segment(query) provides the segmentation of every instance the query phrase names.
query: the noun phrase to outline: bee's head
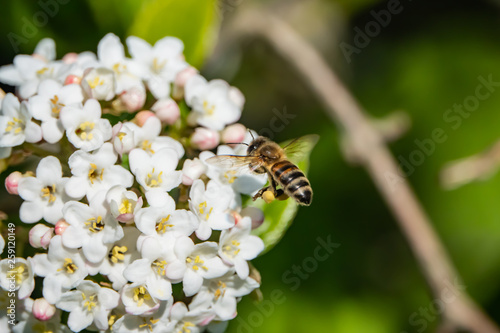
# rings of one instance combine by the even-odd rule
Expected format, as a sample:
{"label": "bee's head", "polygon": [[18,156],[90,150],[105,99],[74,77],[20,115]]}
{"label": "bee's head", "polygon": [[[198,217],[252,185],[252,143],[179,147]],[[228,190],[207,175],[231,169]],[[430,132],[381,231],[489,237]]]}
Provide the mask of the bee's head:
{"label": "bee's head", "polygon": [[259,136],[250,143],[247,150],[247,155],[254,155],[256,151],[263,143],[267,141],[267,138],[260,136]]}

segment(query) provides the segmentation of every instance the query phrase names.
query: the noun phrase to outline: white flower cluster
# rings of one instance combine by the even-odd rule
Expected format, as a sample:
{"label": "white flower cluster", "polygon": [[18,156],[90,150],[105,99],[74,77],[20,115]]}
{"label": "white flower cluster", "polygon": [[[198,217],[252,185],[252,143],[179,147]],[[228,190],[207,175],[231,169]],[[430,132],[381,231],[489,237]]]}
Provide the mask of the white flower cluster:
{"label": "white flower cluster", "polygon": [[[6,308],[10,280],[14,275],[18,301],[24,300],[13,332],[37,331],[66,332],[68,328],[60,323],[61,311],[69,312],[67,326],[75,333],[84,329],[121,332],[180,332],[223,331],[228,321],[236,316],[236,306],[241,297],[259,287],[260,281],[251,277],[248,263],[264,249],[263,241],[249,232],[258,222],[242,212],[241,194],[252,194],[265,184],[265,176],[240,175],[205,164],[205,160],[215,154],[207,150],[216,148],[220,142],[239,142],[249,139],[249,133],[241,124],[232,124],[240,118],[244,100],[240,91],[221,80],[206,81],[184,59],[182,41],[171,37],[162,38],[153,46],[138,37],[129,37],[126,41],[131,58],[126,57],[124,47],[117,36],[108,33],[99,43],[96,55],[90,52],[66,54],[62,60],[55,60],[55,42],[50,39],[41,40],[33,55],[17,55],[12,64],[0,68],[0,81],[15,86],[18,97],[10,92],[2,99],[0,114],[0,159],[13,156],[20,145],[25,150],[35,147],[34,154],[43,154],[34,174],[12,173],[6,180],[6,189],[24,199],[19,214],[23,223],[38,223],[30,231],[30,244],[41,251],[30,258],[16,258],[15,267],[10,267],[8,259],[0,260],[1,312]],[[34,276],[43,277],[43,297],[34,301],[29,298],[35,286]],[[244,154],[244,146],[225,146],[218,147],[218,154]],[[7,317],[3,311],[0,316],[0,331],[8,331]],[[113,121],[124,114],[129,121]]]}

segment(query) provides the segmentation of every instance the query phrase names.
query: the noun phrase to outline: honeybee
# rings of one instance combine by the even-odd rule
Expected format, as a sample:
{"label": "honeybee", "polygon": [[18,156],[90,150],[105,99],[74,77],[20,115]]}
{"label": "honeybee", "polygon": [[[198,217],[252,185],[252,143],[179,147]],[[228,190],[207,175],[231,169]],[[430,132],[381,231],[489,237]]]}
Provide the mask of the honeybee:
{"label": "honeybee", "polygon": [[237,171],[250,171],[257,174],[262,174],[267,173],[269,181],[269,186],[260,189],[252,199],[255,200],[262,197],[266,202],[270,202],[275,198],[282,200],[292,197],[299,205],[309,206],[312,201],[313,192],[309,181],[304,174],[290,159],[297,158],[306,151],[306,148],[311,149],[319,139],[319,135],[308,135],[293,140],[283,148],[268,138],[261,136],[254,138],[252,134],[253,141],[250,144],[240,143],[248,146],[246,156],[230,155],[220,155],[209,158],[206,162],[216,166]]}

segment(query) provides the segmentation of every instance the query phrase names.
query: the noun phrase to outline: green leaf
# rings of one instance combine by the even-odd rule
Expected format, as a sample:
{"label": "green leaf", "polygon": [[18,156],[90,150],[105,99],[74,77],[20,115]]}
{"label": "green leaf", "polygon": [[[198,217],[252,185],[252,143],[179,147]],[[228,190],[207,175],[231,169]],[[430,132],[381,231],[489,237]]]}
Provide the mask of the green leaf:
{"label": "green leaf", "polygon": [[121,34],[127,31],[140,9],[144,4],[145,1],[129,0],[109,0],[105,1],[99,0],[87,0],[88,4],[92,11],[96,22],[100,29],[106,32],[113,32]]}
{"label": "green leaf", "polygon": [[198,0],[152,0],[145,4],[137,14],[129,31],[129,35],[134,35],[140,37],[153,44],[158,40],[166,36],[174,36],[180,38],[185,44],[185,54],[187,61],[195,67],[199,67],[206,56],[213,48],[219,23],[218,14],[218,0],[206,0],[202,1]]}
{"label": "green leaf", "polygon": [[[252,232],[264,240],[265,248],[262,254],[268,251],[276,245],[284,235],[286,231],[290,226],[293,221],[298,210],[298,204],[291,198],[282,201],[276,200],[268,204],[267,204],[261,199],[254,201],[250,197],[247,206],[252,206],[263,210],[265,218],[263,224]],[[298,167],[307,175],[309,167],[309,157],[316,143],[317,142],[309,142],[301,146],[301,150],[300,159],[296,161]],[[286,146],[290,141],[288,141],[281,144],[282,147]]]}

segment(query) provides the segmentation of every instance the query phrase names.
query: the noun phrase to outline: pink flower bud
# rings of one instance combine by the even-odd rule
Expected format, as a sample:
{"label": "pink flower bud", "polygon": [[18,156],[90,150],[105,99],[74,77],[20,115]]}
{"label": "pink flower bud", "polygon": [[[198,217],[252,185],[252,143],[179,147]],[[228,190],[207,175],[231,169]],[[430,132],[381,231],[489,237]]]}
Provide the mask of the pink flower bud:
{"label": "pink flower bud", "polygon": [[70,74],[72,75],[68,75],[65,80],[64,85],[75,84],[80,84],[81,82],[81,77],[77,76],[78,75],[74,75]]}
{"label": "pink flower bud", "polygon": [[60,219],[55,225],[55,231],[56,235],[62,235],[66,229],[69,225],[64,219]]}
{"label": "pink flower bud", "polygon": [[31,228],[29,235],[29,241],[30,245],[34,248],[42,248],[47,249],[47,248],[54,233],[54,228],[47,227],[46,225],[40,223]]}
{"label": "pink flower bud", "polygon": [[144,90],[137,87],[133,87],[128,90],[122,93],[119,98],[124,108],[129,112],[134,112],[140,110],[144,106],[146,98],[146,94]]}
{"label": "pink flower bud", "polygon": [[250,217],[252,222],[252,229],[255,229],[259,227],[264,221],[264,213],[261,209],[254,207],[247,207],[243,209],[242,208],[241,215],[243,217]]}
{"label": "pink flower bud", "polygon": [[238,88],[230,86],[228,94],[229,95],[229,99],[241,109],[243,108],[245,102],[245,98],[241,91]]}
{"label": "pink flower bud", "polygon": [[195,130],[191,138],[191,142],[194,147],[203,150],[209,150],[215,148],[219,144],[220,140],[220,136],[218,132],[207,128],[199,127],[195,129]]}
{"label": "pink flower bud", "polygon": [[63,63],[67,64],[71,64],[75,63],[78,59],[78,54],[73,52],[72,52],[65,54],[62,59]]}
{"label": "pink flower bud", "polygon": [[[230,125],[225,128],[222,132],[221,138],[223,143],[240,143],[244,140],[247,130],[245,126],[241,124],[237,123],[236,124]],[[230,145],[233,146],[235,145]]]}
{"label": "pink flower bud", "polygon": [[199,72],[193,67],[188,67],[178,73],[175,78],[174,83],[177,87],[183,88],[185,85],[188,79],[197,74]]}
{"label": "pink flower bud", "polygon": [[180,110],[178,105],[173,99],[167,98],[169,99],[160,99],[150,108],[155,112],[157,117],[161,120],[162,123],[171,125],[175,123],[179,119],[180,115]]}
{"label": "pink flower bud", "polygon": [[202,174],[203,174],[207,171],[207,167],[199,158],[195,158],[192,160],[187,159],[184,163],[182,171],[183,172],[182,183],[185,185],[190,186],[195,180],[200,178]]}
{"label": "pink flower bud", "polygon": [[18,186],[19,180],[23,178],[23,177],[22,173],[18,171],[13,171],[10,175],[6,177],[5,181],[5,185],[6,189],[9,194],[18,195]]}
{"label": "pink flower bud", "polygon": [[56,310],[55,306],[46,301],[44,298],[39,298],[34,301],[33,304],[32,308],[32,312],[35,318],[41,321],[46,321],[52,318],[55,314]]}
{"label": "pink flower bud", "polygon": [[142,127],[145,123],[148,118],[156,116],[154,115],[156,114],[151,111],[147,110],[143,110],[143,111],[138,112],[134,118],[134,121],[137,125]]}
{"label": "pink flower bud", "polygon": [[184,89],[185,85],[189,78],[190,78],[198,73],[196,69],[192,67],[188,67],[183,70],[177,74],[176,79],[175,77],[172,93],[172,97],[177,100],[179,100],[183,98],[184,94]]}

